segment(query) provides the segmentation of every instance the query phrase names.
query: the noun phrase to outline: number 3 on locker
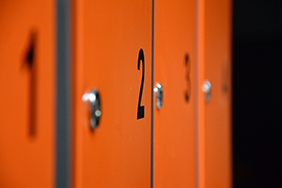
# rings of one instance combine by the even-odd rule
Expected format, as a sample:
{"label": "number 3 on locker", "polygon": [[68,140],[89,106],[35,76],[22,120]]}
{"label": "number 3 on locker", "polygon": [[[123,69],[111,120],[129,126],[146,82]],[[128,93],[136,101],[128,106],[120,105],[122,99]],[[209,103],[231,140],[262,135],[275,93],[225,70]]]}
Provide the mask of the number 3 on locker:
{"label": "number 3 on locker", "polygon": [[145,118],[144,117],[144,106],[140,106],[141,104],[142,95],[143,91],[144,79],[144,75],[145,71],[144,66],[145,68],[144,53],[142,47],[139,51],[138,58],[138,65],[137,67],[139,71],[140,69],[140,61],[142,61],[142,76],[140,89],[138,102],[137,113],[137,119]]}

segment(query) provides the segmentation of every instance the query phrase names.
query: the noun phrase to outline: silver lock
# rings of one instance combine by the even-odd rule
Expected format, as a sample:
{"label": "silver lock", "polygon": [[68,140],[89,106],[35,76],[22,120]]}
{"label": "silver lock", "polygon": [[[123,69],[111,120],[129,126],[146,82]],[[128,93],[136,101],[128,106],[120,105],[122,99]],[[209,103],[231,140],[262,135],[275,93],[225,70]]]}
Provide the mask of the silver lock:
{"label": "silver lock", "polygon": [[210,82],[208,81],[210,80],[204,80],[204,84],[202,86],[202,91],[204,92],[205,96],[205,101],[208,102],[210,101],[211,96],[211,92],[212,86]]}
{"label": "silver lock", "polygon": [[157,83],[155,88],[154,89],[155,93],[156,91],[156,105],[158,110],[162,107],[163,99],[163,89],[160,83]]}
{"label": "silver lock", "polygon": [[93,89],[89,92],[84,94],[82,98],[83,101],[88,103],[90,120],[90,127],[94,130],[98,126],[100,117],[101,115],[100,103],[100,99],[99,94],[97,89]]}

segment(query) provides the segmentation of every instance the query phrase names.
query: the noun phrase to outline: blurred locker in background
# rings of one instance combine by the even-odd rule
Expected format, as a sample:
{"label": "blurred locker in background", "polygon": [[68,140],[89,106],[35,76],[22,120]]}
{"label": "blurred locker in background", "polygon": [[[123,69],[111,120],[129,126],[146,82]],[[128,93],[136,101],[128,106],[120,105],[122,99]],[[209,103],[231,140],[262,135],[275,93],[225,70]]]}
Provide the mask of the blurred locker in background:
{"label": "blurred locker in background", "polygon": [[154,187],[196,187],[196,139],[195,135],[196,117],[196,81],[195,79],[196,53],[195,49],[196,45],[196,11],[195,9],[196,5],[194,0],[183,1],[183,0],[170,1],[164,0],[155,0],[154,13],[155,11],[154,38],[154,88],[157,83],[162,84],[163,94],[163,103],[161,108],[157,110],[156,101],[156,94],[155,92],[154,105],[154,150],[153,154],[154,158]]}
{"label": "blurred locker in background", "polygon": [[46,0],[36,1],[23,0],[11,1],[5,0],[0,2],[0,23],[1,27],[0,36],[0,62],[1,66],[0,73],[1,77],[0,82],[0,113],[1,115],[0,122],[0,187],[44,187],[49,188],[54,186],[54,173],[55,135],[55,55],[55,2]]}
{"label": "blurred locker in background", "polygon": [[199,162],[199,188],[231,187],[232,180],[231,165],[232,167],[231,153],[232,149],[231,144],[231,60],[231,7],[232,5],[230,0],[218,0],[214,1],[208,0],[199,0],[197,8],[198,14],[198,68],[198,93],[198,116]]}

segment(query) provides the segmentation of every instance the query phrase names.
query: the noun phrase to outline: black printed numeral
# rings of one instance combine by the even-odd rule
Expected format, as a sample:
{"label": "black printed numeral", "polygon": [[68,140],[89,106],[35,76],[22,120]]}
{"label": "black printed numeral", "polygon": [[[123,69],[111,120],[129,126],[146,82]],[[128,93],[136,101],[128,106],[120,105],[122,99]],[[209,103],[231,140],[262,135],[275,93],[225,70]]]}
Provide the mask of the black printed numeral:
{"label": "black printed numeral", "polygon": [[37,37],[36,32],[32,32],[30,36],[30,39],[26,53],[24,61],[24,63],[28,65],[28,67],[30,74],[30,84],[29,89],[30,87],[29,101],[29,134],[30,136],[34,136],[36,132],[36,116],[37,108],[36,110],[37,93],[36,72],[35,55],[36,37]]}
{"label": "black printed numeral", "polygon": [[187,87],[187,89],[185,91],[185,101],[188,102],[189,102],[190,97],[191,93],[191,88],[190,73],[190,61],[189,56],[187,53],[185,56],[186,75]]}
{"label": "black printed numeral", "polygon": [[140,63],[142,60],[142,76],[140,89],[138,102],[137,113],[137,119],[145,118],[144,117],[144,106],[141,106],[141,101],[143,92],[144,80],[145,69],[143,68],[145,67],[144,54],[142,47],[139,51],[138,58],[138,65],[137,67],[139,71],[140,69]]}

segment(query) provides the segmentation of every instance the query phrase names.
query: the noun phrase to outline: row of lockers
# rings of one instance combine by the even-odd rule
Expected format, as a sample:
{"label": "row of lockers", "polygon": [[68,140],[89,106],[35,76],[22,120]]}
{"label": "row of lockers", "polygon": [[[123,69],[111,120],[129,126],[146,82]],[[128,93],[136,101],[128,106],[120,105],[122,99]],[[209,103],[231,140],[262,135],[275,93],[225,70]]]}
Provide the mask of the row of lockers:
{"label": "row of lockers", "polygon": [[[86,187],[191,187],[209,188],[231,187],[231,54],[231,2],[227,0],[153,0],[129,1],[68,0],[42,1],[21,0],[11,1],[5,0],[0,2],[0,55],[1,59],[0,80],[0,115],[0,187],[60,187],[69,186],[77,188]],[[94,130],[90,125],[89,104],[82,100],[83,95],[94,88],[99,92],[101,113],[98,125]],[[157,108],[155,87],[158,82],[162,87],[162,105]]]}

